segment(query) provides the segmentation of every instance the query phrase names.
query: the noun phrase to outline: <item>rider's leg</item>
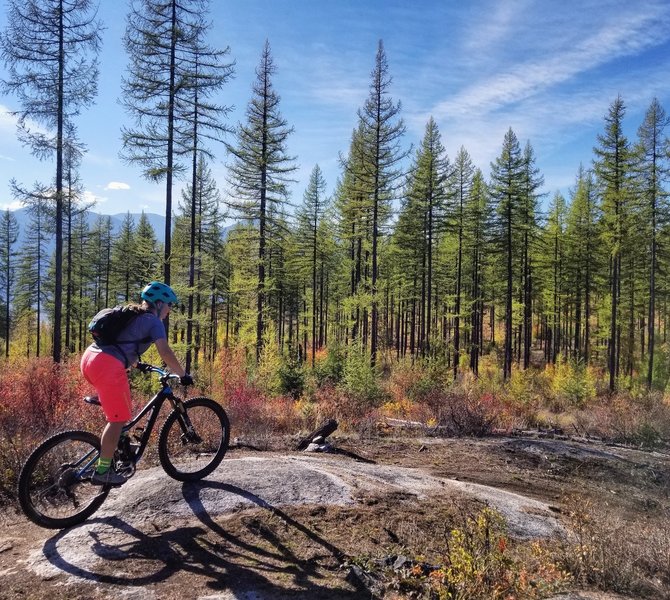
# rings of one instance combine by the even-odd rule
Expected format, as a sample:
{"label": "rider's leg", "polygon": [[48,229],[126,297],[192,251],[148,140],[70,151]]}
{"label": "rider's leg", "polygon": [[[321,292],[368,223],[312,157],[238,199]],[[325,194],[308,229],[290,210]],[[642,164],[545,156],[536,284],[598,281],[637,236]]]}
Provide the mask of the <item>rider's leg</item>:
{"label": "rider's leg", "polygon": [[111,461],[118,443],[123,426],[131,417],[131,398],[129,382],[123,363],[114,357],[104,353],[93,347],[89,347],[82,358],[81,369],[84,376],[96,389],[103,410],[107,419],[107,423],[101,435],[101,446],[100,459],[96,467],[96,472],[90,481],[101,486],[105,484],[118,485],[126,481],[123,476],[115,473],[110,469]]}
{"label": "rider's leg", "polygon": [[125,422],[108,422],[102,433],[101,440],[101,446],[100,457],[101,461],[111,460],[113,456],[119,440]]}

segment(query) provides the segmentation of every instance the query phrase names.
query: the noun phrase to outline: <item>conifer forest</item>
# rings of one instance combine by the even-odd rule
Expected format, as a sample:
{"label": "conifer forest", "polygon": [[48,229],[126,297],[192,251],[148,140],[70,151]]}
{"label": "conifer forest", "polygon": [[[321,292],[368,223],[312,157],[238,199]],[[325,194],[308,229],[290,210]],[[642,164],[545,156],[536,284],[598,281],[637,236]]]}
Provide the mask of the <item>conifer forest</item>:
{"label": "conifer forest", "polygon": [[[490,165],[476,165],[465,147],[448,157],[437,121],[428,119],[422,140],[412,145],[406,134],[400,99],[393,94],[393,61],[381,40],[371,61],[366,101],[351,113],[350,146],[341,149],[338,180],[329,183],[316,163],[301,197],[289,192],[296,169],[310,158],[290,155],[292,124],[283,117],[281,89],[275,89],[276,64],[270,40],[259,50],[256,73],[237,72],[232,50],[212,45],[207,1],[138,1],[129,4],[123,40],[128,60],[119,97],[127,116],[119,154],[165,193],[165,232],[155,232],[145,215],[128,216],[114,235],[109,217],[88,218],[94,207],[84,202],[79,168],[86,148],[78,137],[77,120],[96,100],[102,26],[91,0],[9,0],[6,28],[0,34],[2,56],[8,74],[1,91],[17,101],[18,138],[45,162],[37,183],[14,180],[5,195],[21,201],[31,215],[20,238],[16,216],[9,210],[0,216],[0,329],[5,357],[50,357],[57,363],[80,354],[91,341],[86,325],[101,307],[135,301],[146,282],[159,279],[173,286],[181,300],[168,322],[170,340],[193,373],[214,362],[223,348],[242,348],[249,364],[260,364],[269,352],[290,368],[310,370],[327,354],[348,357],[380,378],[405,361],[438,366],[449,381],[480,374],[483,363],[507,381],[517,372],[568,363],[597,371],[609,392],[632,385],[664,391],[669,379],[670,224],[667,187],[670,164],[667,112],[653,97],[642,123],[627,122],[625,97],[615,97],[603,108],[601,133],[593,141],[592,162],[574,165],[574,182],[567,194],[546,190],[532,141],[520,139],[511,127],[497,145],[497,158]],[[230,108],[217,101],[232,75],[249,81],[249,98],[241,123],[229,121]],[[216,181],[210,167],[217,161],[226,163],[226,178]]]}

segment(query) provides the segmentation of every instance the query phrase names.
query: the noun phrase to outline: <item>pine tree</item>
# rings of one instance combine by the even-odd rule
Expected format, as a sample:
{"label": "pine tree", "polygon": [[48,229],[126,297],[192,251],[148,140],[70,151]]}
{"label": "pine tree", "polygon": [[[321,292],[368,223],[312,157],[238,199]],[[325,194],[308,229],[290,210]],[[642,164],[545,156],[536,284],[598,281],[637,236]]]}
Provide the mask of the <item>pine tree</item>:
{"label": "pine tree", "polygon": [[293,130],[282,117],[279,109],[280,97],[275,91],[271,81],[276,69],[271,54],[269,42],[266,41],[256,73],[257,79],[253,86],[253,96],[247,107],[247,124],[239,124],[236,133],[236,144],[227,146],[233,158],[229,168],[229,182],[232,188],[229,205],[239,216],[258,226],[258,251],[256,301],[256,360],[260,358],[263,345],[264,324],[266,305],[266,270],[269,265],[267,253],[269,237],[281,221],[288,198],[287,185],[290,181],[290,174],[295,171],[294,158],[287,154],[286,143]]}
{"label": "pine tree", "polygon": [[4,318],[5,357],[9,357],[10,338],[11,326],[11,314],[10,309],[13,298],[16,292],[14,288],[18,254],[15,247],[19,234],[19,226],[16,218],[12,212],[5,210],[0,221],[0,288],[5,311]]}
{"label": "pine tree", "polygon": [[522,282],[521,289],[523,290],[521,300],[523,307],[523,320],[522,324],[523,338],[523,368],[527,369],[530,364],[530,355],[532,343],[532,319],[533,279],[532,248],[536,243],[538,234],[537,207],[539,196],[538,190],[543,185],[544,181],[536,165],[536,159],[531,144],[527,142],[523,155],[523,178],[521,211],[522,253],[521,262]]}
{"label": "pine tree", "polygon": [[311,173],[307,188],[303,197],[303,203],[298,212],[298,247],[302,249],[305,254],[309,256],[311,273],[312,321],[311,364],[314,369],[317,343],[317,278],[319,259],[324,250],[320,246],[320,230],[327,207],[327,200],[325,196],[326,184],[319,166],[315,165]]}
{"label": "pine tree", "polygon": [[134,226],[132,237],[132,253],[127,257],[132,270],[132,276],[130,283],[133,290],[140,290],[149,282],[160,278],[160,245],[156,237],[156,234],[146,214],[142,211],[136,226]]}
{"label": "pine tree", "polygon": [[454,315],[454,377],[456,377],[459,369],[461,341],[461,317],[462,309],[461,305],[463,288],[463,261],[465,218],[464,208],[470,194],[474,169],[471,159],[465,148],[461,147],[455,159],[453,179],[454,193],[454,204],[452,212],[452,218],[457,239],[456,278]]}
{"label": "pine tree", "polygon": [[470,329],[471,333],[469,350],[470,356],[470,369],[476,375],[478,374],[479,360],[483,350],[484,291],[485,287],[484,270],[486,254],[489,206],[489,192],[481,170],[476,169],[473,175],[468,197],[464,209],[464,247],[467,252],[469,266],[471,291],[470,306]]}
{"label": "pine tree", "polygon": [[48,243],[53,237],[53,212],[49,204],[51,197],[50,190],[36,183],[29,195],[23,198],[30,216],[30,221],[21,250],[21,260],[18,267],[18,275],[16,301],[17,313],[31,322],[35,329],[36,344],[35,349],[35,355],[40,356],[42,347],[41,334],[41,324],[47,297],[45,281],[48,263]]}
{"label": "pine tree", "polygon": [[525,176],[524,159],[516,136],[510,127],[504,138],[501,153],[491,167],[491,194],[496,205],[497,217],[497,239],[505,258],[505,278],[506,282],[505,303],[505,335],[503,375],[506,380],[510,377],[512,361],[513,313],[514,256],[521,206],[523,199]]}
{"label": "pine tree", "polygon": [[670,173],[668,162],[670,155],[670,147],[665,132],[670,120],[658,100],[654,99],[647,111],[643,122],[638,130],[638,139],[634,157],[637,182],[644,199],[647,225],[644,229],[647,233],[650,260],[648,290],[649,300],[647,318],[647,343],[648,359],[646,379],[648,388],[652,385],[655,351],[655,331],[658,259],[658,241],[660,227],[668,221],[668,195],[662,184]]}
{"label": "pine tree", "polygon": [[600,193],[604,227],[604,241],[610,253],[610,293],[611,297],[610,328],[608,351],[609,392],[615,391],[619,366],[620,348],[620,307],[622,264],[622,249],[625,242],[625,225],[628,209],[627,203],[628,181],[630,174],[630,151],[627,140],[623,132],[623,120],[625,109],[623,99],[619,96],[611,105],[605,120],[605,133],[598,135],[599,146],[593,148],[597,158],[593,163]]}
{"label": "pine tree", "polygon": [[338,184],[334,195],[337,218],[338,237],[345,246],[348,259],[345,264],[346,293],[343,297],[343,314],[347,316],[342,323],[345,329],[345,344],[349,341],[366,345],[362,333],[366,328],[362,325],[367,319],[367,301],[368,283],[367,278],[371,220],[371,206],[365,185],[366,173],[362,122],[357,129],[353,131],[347,158],[341,160],[344,171],[342,179]]}
{"label": "pine tree", "polygon": [[[223,54],[206,48],[202,42],[203,33],[207,28],[204,19],[208,5],[208,0],[190,0],[186,3],[175,0],[132,0],[124,40],[125,48],[130,60],[127,77],[123,81],[122,104],[135,119],[135,128],[124,128],[122,158],[128,162],[141,165],[145,178],[155,181],[165,180],[166,187],[163,280],[170,284],[170,268],[172,224],[172,194],[174,177],[184,171],[183,158],[193,152],[200,135],[208,129],[216,138],[220,127],[215,107],[202,102],[209,92],[218,88],[227,75],[229,66],[218,63]],[[200,71],[195,68],[200,60]],[[199,100],[195,93],[196,89],[200,93]]]}
{"label": "pine tree", "polygon": [[[196,273],[196,256],[199,251],[196,240],[197,226],[200,216],[198,195],[199,183],[203,175],[202,168],[203,160],[214,158],[204,142],[209,141],[222,142],[224,134],[233,131],[223,123],[222,118],[230,111],[229,107],[217,105],[211,101],[211,96],[219,90],[233,75],[233,64],[223,62],[229,53],[229,48],[219,51],[204,44],[203,38],[208,29],[201,14],[191,53],[184,59],[190,73],[188,81],[188,92],[179,112],[179,117],[191,125],[191,191],[188,286],[186,343],[188,348],[185,363],[187,372],[191,369],[195,302],[200,302],[200,297],[194,298],[194,289],[201,273]],[[196,358],[198,349],[196,345]]]}
{"label": "pine tree", "polygon": [[[183,227],[188,227],[188,232],[183,231],[179,234],[182,241],[188,240],[186,244],[181,244],[180,253],[185,255],[180,257],[186,266],[184,279],[188,280],[189,294],[186,340],[187,345],[186,368],[189,372],[194,359],[196,364],[200,347],[200,330],[205,325],[203,310],[211,308],[211,300],[205,307],[203,297],[208,285],[215,286],[217,280],[221,282],[221,270],[214,267],[221,258],[221,229],[219,223],[222,217],[220,209],[220,195],[210,169],[203,156],[198,163],[194,188],[192,182],[182,193],[182,201],[180,205],[180,222]],[[175,227],[175,243],[178,231]],[[214,287],[208,293],[215,294]],[[212,319],[216,316],[210,315]]]}
{"label": "pine tree", "polygon": [[112,279],[111,266],[113,228],[110,216],[99,216],[94,224],[90,234],[89,252],[87,254],[87,260],[90,264],[93,275],[92,282],[92,287],[89,291],[92,298],[92,305],[91,316],[103,308],[110,305]]}
{"label": "pine tree", "polygon": [[561,317],[564,306],[564,284],[566,269],[566,222],[567,208],[565,199],[560,192],[555,192],[549,207],[547,222],[544,232],[544,246],[547,258],[545,267],[547,272],[545,288],[549,297],[547,304],[551,307],[550,312],[551,322],[546,350],[546,361],[553,364],[557,362],[561,347],[564,342],[562,334],[563,330]]}
{"label": "pine tree", "polygon": [[[55,156],[56,168],[54,180],[55,220],[55,267],[53,333],[53,358],[56,363],[61,361],[62,278],[63,241],[62,231],[64,196],[64,154],[68,145],[73,143],[74,119],[83,108],[91,104],[97,92],[97,54],[99,49],[101,25],[95,19],[93,3],[89,0],[10,0],[8,7],[8,26],[0,38],[3,59],[8,67],[9,79],[3,83],[5,91],[16,94],[22,107],[18,114],[19,139],[31,148],[33,154],[42,159]],[[30,128],[31,121],[37,122],[45,128]]]}
{"label": "pine tree", "polygon": [[372,72],[368,98],[358,114],[361,124],[364,177],[363,188],[371,202],[371,336],[370,353],[372,366],[376,363],[378,340],[378,306],[377,289],[379,273],[379,253],[380,237],[390,215],[390,205],[399,188],[402,175],[401,164],[408,152],[401,149],[400,141],[405,131],[404,123],[399,117],[401,107],[399,103],[394,103],[389,94],[392,79],[389,74],[386,55],[382,41],[380,39],[375,62],[375,66]]}
{"label": "pine tree", "polygon": [[132,216],[129,211],[124,218],[121,228],[112,244],[111,251],[111,302],[115,305],[121,302],[128,302],[135,298],[134,293],[137,289],[136,275],[134,270],[135,242],[135,235],[136,227]]}
{"label": "pine tree", "polygon": [[[424,137],[409,172],[406,189],[406,194],[396,228],[396,234],[393,246],[400,250],[400,259],[404,263],[408,273],[420,273],[420,292],[411,284],[411,301],[419,300],[418,330],[418,349],[422,355],[430,354],[433,334],[433,293],[435,285],[433,278],[436,264],[436,251],[440,234],[444,232],[447,190],[446,183],[449,172],[449,161],[441,141],[441,136],[435,121],[431,118],[426,125]],[[409,281],[400,272],[400,280],[405,279],[405,288],[410,286]]]}
{"label": "pine tree", "polygon": [[595,287],[594,274],[601,270],[603,261],[596,242],[599,235],[598,226],[598,218],[592,172],[586,170],[580,166],[566,219],[566,265],[568,280],[567,288],[571,290],[575,316],[574,333],[572,345],[574,358],[587,364],[590,360],[592,299]]}

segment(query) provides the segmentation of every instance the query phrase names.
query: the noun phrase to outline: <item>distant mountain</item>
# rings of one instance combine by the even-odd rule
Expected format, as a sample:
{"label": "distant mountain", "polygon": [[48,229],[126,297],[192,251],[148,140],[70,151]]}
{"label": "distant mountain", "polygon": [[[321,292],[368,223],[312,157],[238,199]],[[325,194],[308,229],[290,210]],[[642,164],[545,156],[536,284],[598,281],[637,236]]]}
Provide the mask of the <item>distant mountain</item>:
{"label": "distant mountain", "polygon": [[[145,213],[145,214],[155,233],[157,240],[162,244],[165,236],[165,217],[154,213]],[[93,227],[100,216],[110,216],[114,234],[119,232],[127,213],[121,213],[114,215],[103,215],[99,213],[89,212],[88,217],[89,227]],[[22,208],[12,212],[16,218],[20,228],[18,246],[22,245],[25,233],[29,227],[30,217],[27,208]],[[130,213],[136,225],[140,221],[141,213]]]}

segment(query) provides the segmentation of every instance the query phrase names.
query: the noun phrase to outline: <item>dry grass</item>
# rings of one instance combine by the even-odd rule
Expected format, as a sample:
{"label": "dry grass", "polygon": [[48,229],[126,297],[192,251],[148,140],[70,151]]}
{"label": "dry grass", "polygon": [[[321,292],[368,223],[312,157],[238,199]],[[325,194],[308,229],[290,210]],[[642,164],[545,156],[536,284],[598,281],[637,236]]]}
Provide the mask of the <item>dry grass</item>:
{"label": "dry grass", "polygon": [[561,565],[574,575],[576,581],[585,586],[632,595],[637,598],[646,598],[660,600],[670,598],[670,512],[664,518],[654,519],[653,523],[639,518],[624,518],[609,511],[602,505],[582,498],[572,497],[567,500],[569,519],[572,534],[556,548],[555,553]]}

